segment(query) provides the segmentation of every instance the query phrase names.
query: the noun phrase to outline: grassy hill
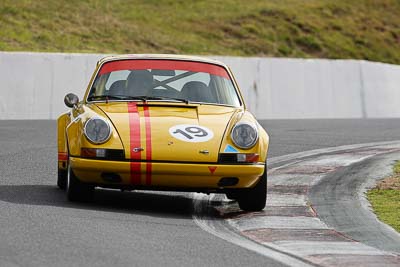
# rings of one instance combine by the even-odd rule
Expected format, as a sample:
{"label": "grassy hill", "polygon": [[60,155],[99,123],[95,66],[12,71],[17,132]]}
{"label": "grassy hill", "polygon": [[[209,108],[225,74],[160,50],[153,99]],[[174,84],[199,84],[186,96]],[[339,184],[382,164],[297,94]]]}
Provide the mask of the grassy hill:
{"label": "grassy hill", "polygon": [[136,1],[132,0],[98,1],[93,0],[85,1],[78,0],[62,1],[52,0],[26,1],[0,0],[0,50],[8,51],[92,52],[97,53],[173,53],[254,56],[300,57],[350,58],[365,59],[400,64],[400,0],[337,0],[333,1],[327,0],[249,0],[245,1],[233,0],[216,1],[206,0],[150,0]]}

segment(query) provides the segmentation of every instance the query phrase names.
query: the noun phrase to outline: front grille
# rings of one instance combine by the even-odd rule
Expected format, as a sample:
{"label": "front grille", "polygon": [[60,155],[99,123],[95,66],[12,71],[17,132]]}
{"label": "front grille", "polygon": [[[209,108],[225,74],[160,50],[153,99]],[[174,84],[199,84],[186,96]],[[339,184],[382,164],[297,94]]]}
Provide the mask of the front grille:
{"label": "front grille", "polygon": [[219,163],[222,164],[237,163],[237,154],[233,153],[223,153],[225,154],[220,154],[219,157]]}
{"label": "front grille", "polygon": [[112,160],[124,160],[125,158],[124,154],[124,150],[114,149],[107,149],[106,151],[106,155],[105,159]]}

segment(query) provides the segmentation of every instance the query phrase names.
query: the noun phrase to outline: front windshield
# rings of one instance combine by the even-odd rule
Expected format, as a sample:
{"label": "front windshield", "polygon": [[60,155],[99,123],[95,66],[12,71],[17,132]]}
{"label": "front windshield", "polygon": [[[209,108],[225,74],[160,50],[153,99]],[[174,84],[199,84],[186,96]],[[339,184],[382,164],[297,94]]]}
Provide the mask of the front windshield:
{"label": "front windshield", "polygon": [[240,106],[240,101],[233,84],[226,70],[222,67],[216,65],[205,63],[186,61],[162,60],[139,60],[124,60],[108,62],[103,65],[98,74],[88,95],[87,101],[103,101],[140,100],[198,102],[200,103],[215,104],[234,106]]}

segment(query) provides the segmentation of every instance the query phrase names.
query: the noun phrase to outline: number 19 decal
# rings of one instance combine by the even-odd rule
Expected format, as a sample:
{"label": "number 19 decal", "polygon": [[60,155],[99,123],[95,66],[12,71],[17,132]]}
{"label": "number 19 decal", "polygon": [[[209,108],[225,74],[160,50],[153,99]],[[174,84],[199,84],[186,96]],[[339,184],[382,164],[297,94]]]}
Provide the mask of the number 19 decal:
{"label": "number 19 decal", "polygon": [[204,142],[209,140],[213,138],[213,132],[209,129],[205,127],[197,125],[194,125],[183,124],[179,125],[176,125],[170,128],[169,132],[173,137],[186,142]]}

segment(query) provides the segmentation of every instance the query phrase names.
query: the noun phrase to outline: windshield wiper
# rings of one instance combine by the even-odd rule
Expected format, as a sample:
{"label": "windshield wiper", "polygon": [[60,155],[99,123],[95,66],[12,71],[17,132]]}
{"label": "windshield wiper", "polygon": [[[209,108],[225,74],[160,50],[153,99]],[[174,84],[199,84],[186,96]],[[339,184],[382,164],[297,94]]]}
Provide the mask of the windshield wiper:
{"label": "windshield wiper", "polygon": [[188,99],[178,98],[173,97],[161,96],[153,96],[155,97],[150,97],[151,99],[158,100],[171,100],[183,102],[187,104],[191,103],[190,102]]}
{"label": "windshield wiper", "polygon": [[88,99],[89,101],[96,100],[140,100],[145,102],[148,98],[145,96],[135,96],[117,95],[99,95],[97,96],[89,96]]}
{"label": "windshield wiper", "polygon": [[183,102],[187,104],[189,104],[189,100],[187,99],[177,98],[173,97],[161,96],[150,96],[142,95],[140,96],[125,96],[126,98],[124,99],[136,99],[141,100],[145,102],[149,101],[150,100],[171,100]]}
{"label": "windshield wiper", "polygon": [[144,102],[146,102],[149,100],[171,100],[183,102],[187,104],[189,104],[189,100],[187,99],[159,96],[146,96],[144,95],[140,96],[136,96],[116,95],[99,95],[97,96],[89,96],[88,99],[89,101],[96,100],[140,100]]}

